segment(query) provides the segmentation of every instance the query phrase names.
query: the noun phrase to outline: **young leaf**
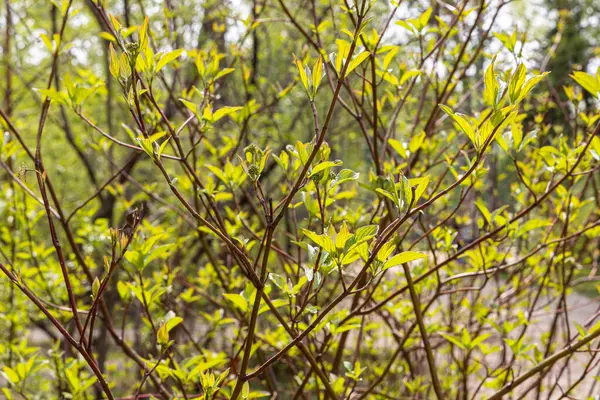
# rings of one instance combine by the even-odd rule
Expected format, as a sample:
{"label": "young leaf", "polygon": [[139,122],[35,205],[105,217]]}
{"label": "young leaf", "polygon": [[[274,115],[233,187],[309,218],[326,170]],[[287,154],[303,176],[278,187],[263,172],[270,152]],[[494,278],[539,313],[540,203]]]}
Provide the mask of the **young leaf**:
{"label": "young leaf", "polygon": [[432,13],[432,9],[430,6],[419,18],[418,22],[419,27],[419,31],[420,31],[425,28],[429,20]]}
{"label": "young leaf", "polygon": [[439,332],[440,336],[444,337],[447,340],[454,344],[460,348],[464,350],[466,349],[466,346],[457,338],[451,335],[441,332]]}
{"label": "young leaf", "polygon": [[297,59],[296,58],[294,54],[294,61],[298,69],[301,81],[305,90],[308,92],[309,90],[309,84],[308,79],[305,68],[301,60]]}
{"label": "young leaf", "polygon": [[389,268],[406,263],[420,259],[426,258],[426,254],[421,252],[411,251],[400,253],[392,257],[388,260],[385,263],[382,270],[386,270]]}
{"label": "young leaf", "polygon": [[156,72],[158,72],[165,66],[171,62],[179,57],[185,51],[182,49],[177,49],[172,51],[162,54],[159,60],[156,65]]}
{"label": "young leaf", "polygon": [[467,120],[467,119],[462,116],[462,114],[454,113],[449,107],[440,104],[440,106],[445,113],[448,114],[461,129],[471,140],[474,145],[478,144],[477,143],[477,139],[476,134],[474,129],[471,125]]}
{"label": "young leaf", "polygon": [[389,144],[402,158],[406,159],[407,157],[407,153],[403,143],[395,139],[388,139]]}
{"label": "young leaf", "polygon": [[328,168],[330,168],[336,166],[340,166],[343,164],[342,161],[323,161],[315,166],[312,170],[309,176],[310,177],[311,177]]}
{"label": "young leaf", "polygon": [[168,343],[169,339],[169,332],[167,326],[167,324],[164,324],[158,329],[157,334],[157,343],[162,346],[166,345]]}
{"label": "young leaf", "polygon": [[345,75],[346,77],[367,58],[370,56],[370,52],[366,51],[364,51],[358,55],[352,60],[348,66]]}
{"label": "young leaf", "polygon": [[545,72],[541,74],[531,78],[525,83],[523,87],[517,100],[517,103],[523,100],[536,85],[546,77],[549,73],[550,72]]}
{"label": "young leaf", "polygon": [[323,64],[321,55],[319,55],[319,56],[315,63],[313,67],[312,74],[313,98],[315,97],[320,83],[322,78],[324,74],[323,69]]}
{"label": "young leaf", "polygon": [[110,63],[109,67],[111,75],[116,79],[119,79],[120,75],[119,71],[120,73],[119,59],[116,53],[112,44],[112,42],[109,46],[110,52]]}
{"label": "young leaf", "polygon": [[95,278],[92,285],[92,294],[94,298],[96,298],[98,294],[98,292],[100,288],[100,282],[98,279],[98,277],[95,277]]}
{"label": "young leaf", "polygon": [[599,78],[585,72],[579,71],[575,71],[570,76],[581,86],[587,91],[594,96],[598,97],[600,94],[600,80]]}
{"label": "young leaf", "polygon": [[224,293],[223,296],[237,307],[244,312],[248,311],[248,304],[246,300],[242,295],[238,294],[228,293]]}
{"label": "young leaf", "polygon": [[508,87],[508,92],[511,103],[514,104],[516,103],[519,97],[525,81],[527,69],[523,63],[520,63],[511,78]]}
{"label": "young leaf", "polygon": [[148,45],[148,16],[146,16],[142,25],[140,28],[139,33],[139,37],[140,49],[143,53],[144,51]]}
{"label": "young leaf", "polygon": [[242,391],[242,397],[243,399],[247,399],[249,398],[250,390],[250,386],[248,381],[247,381],[243,384]]}
{"label": "young leaf", "polygon": [[498,95],[500,88],[499,84],[494,71],[494,66],[496,58],[495,55],[491,62],[486,70],[485,75],[485,89],[484,96],[486,103],[487,103],[495,107],[497,107]]}
{"label": "young leaf", "polygon": [[304,234],[316,244],[325,250],[330,254],[335,252],[335,246],[332,238],[325,234],[324,235],[320,235],[316,233],[309,231],[305,229],[302,229],[302,233]]}

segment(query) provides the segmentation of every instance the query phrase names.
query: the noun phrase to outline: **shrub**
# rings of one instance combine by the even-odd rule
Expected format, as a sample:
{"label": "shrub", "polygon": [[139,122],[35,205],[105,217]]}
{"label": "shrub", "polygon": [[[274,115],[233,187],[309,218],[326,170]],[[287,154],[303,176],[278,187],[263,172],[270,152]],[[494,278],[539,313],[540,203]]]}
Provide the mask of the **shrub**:
{"label": "shrub", "polygon": [[417,2],[331,1],[174,2],[142,1],[33,2],[7,1],[2,71],[7,80],[0,114],[5,132],[0,158],[2,168],[0,288],[3,338],[0,344],[4,395],[8,398],[230,398],[475,399],[581,397],[597,393],[599,313],[573,314],[580,298],[575,289],[595,293],[599,233],[600,75],[575,70],[567,87],[553,87],[545,70],[560,39],[562,19],[547,53],[540,58],[526,49],[526,33],[497,30],[508,1],[437,3],[431,8]]}

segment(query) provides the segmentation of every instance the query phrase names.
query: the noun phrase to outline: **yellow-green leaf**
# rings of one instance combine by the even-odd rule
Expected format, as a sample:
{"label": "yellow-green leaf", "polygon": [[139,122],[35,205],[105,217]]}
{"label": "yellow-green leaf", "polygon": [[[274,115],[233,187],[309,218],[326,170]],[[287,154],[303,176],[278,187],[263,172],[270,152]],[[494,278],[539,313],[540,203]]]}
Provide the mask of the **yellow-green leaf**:
{"label": "yellow-green leaf", "polygon": [[51,39],[45,34],[41,34],[40,36],[43,42],[50,52],[53,52],[53,44]]}
{"label": "yellow-green leaf", "polygon": [[109,41],[114,43],[116,42],[116,38],[111,34],[108,32],[102,32],[98,35],[102,38]]}
{"label": "yellow-green leaf", "polygon": [[148,17],[146,16],[144,20],[144,22],[140,28],[139,32],[140,44],[140,49],[143,53],[148,44]]}
{"label": "yellow-green leaf", "polygon": [[525,81],[527,69],[523,63],[520,63],[511,78],[509,83],[508,90],[509,96],[511,103],[515,103],[519,97]]}
{"label": "yellow-green leaf", "polygon": [[497,105],[499,91],[500,87],[495,74],[494,70],[494,66],[496,58],[495,55],[491,63],[486,70],[485,75],[485,84],[484,99],[487,104],[495,106]]}
{"label": "yellow-green leaf", "polygon": [[473,144],[477,145],[477,138],[474,129],[471,125],[466,118],[465,118],[460,114],[455,113],[448,107],[444,105],[440,105],[440,108],[448,115],[449,115],[460,128],[469,137]]}
{"label": "yellow-green leaf", "polygon": [[306,91],[307,90],[308,92],[309,86],[307,75],[303,64],[301,60],[295,58],[295,54],[294,57],[294,61],[298,69],[300,75],[300,79]]}
{"label": "yellow-green leaf", "polygon": [[356,68],[367,58],[370,56],[370,52],[366,51],[364,51],[358,55],[352,60],[348,66],[346,71],[345,76],[347,76]]}
{"label": "yellow-green leaf", "polygon": [[382,270],[386,270],[395,266],[403,264],[420,259],[426,258],[426,254],[421,252],[411,251],[400,253],[392,257],[388,260],[385,263]]}
{"label": "yellow-green leaf", "polygon": [[226,293],[222,295],[237,307],[245,313],[248,309],[248,304],[245,298],[239,294]]}
{"label": "yellow-green leaf", "polygon": [[111,74],[114,78],[118,79],[120,75],[120,72],[119,59],[114,48],[112,44],[109,45],[110,55],[110,63],[109,67]]}
{"label": "yellow-green leaf", "polygon": [[183,49],[177,49],[172,51],[162,54],[156,66],[156,72],[160,71],[162,68],[179,57],[184,51]]}
{"label": "yellow-green leaf", "polygon": [[587,91],[594,96],[598,96],[600,93],[600,79],[592,75],[585,72],[579,71],[575,71],[570,76],[582,87]]}
{"label": "yellow-green leaf", "polygon": [[157,343],[160,345],[165,345],[168,343],[169,339],[169,333],[168,329],[167,324],[164,324],[158,329],[157,334]]}
{"label": "yellow-green leaf", "polygon": [[315,96],[317,92],[320,83],[323,76],[323,65],[322,58],[320,55],[313,66],[312,76],[313,84],[313,96]]}
{"label": "yellow-green leaf", "polygon": [[339,161],[325,161],[320,163],[313,168],[309,176],[309,177],[313,176],[326,169],[329,168],[336,166],[340,166],[343,164],[342,161],[337,160]]}

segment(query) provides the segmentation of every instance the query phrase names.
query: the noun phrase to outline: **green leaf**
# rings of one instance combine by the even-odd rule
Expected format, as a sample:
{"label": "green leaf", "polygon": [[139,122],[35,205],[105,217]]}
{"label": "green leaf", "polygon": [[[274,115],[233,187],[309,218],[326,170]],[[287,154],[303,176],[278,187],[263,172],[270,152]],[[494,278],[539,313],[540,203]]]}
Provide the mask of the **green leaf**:
{"label": "green leaf", "polygon": [[419,76],[422,72],[419,70],[410,70],[405,72],[404,72],[401,77],[398,84],[402,86],[410,79]]}
{"label": "green leaf", "polygon": [[247,381],[243,384],[242,391],[242,398],[247,400],[250,393],[250,386],[248,381]]}
{"label": "green leaf", "polygon": [[515,50],[517,37],[516,36],[516,31],[514,31],[510,36],[504,33],[493,33],[496,38],[500,40],[503,45],[513,54]]}
{"label": "green leaf", "polygon": [[407,155],[406,150],[403,144],[399,141],[395,139],[388,139],[389,144],[396,152],[398,154],[403,158],[406,159]]}
{"label": "green leaf", "polygon": [[214,112],[212,116],[211,122],[215,122],[228,115],[230,115],[242,109],[244,107],[239,107],[225,106]]}
{"label": "green leaf", "polygon": [[172,249],[175,248],[176,244],[166,244],[159,246],[155,247],[145,255],[144,260],[144,265],[147,265],[154,260],[164,255]]}
{"label": "green leaf", "polygon": [[305,235],[316,244],[325,250],[330,254],[335,252],[335,246],[332,238],[325,234],[321,235],[307,230],[302,228],[302,233]]}
{"label": "green leaf", "polygon": [[587,91],[594,96],[598,97],[600,94],[600,80],[599,78],[585,72],[579,71],[575,71],[570,76],[582,87]]}
{"label": "green leaf", "polygon": [[238,294],[225,293],[223,296],[237,307],[244,312],[247,312],[248,308],[248,304],[246,300],[242,295]]}
{"label": "green leaf", "polygon": [[331,58],[334,63],[335,68],[337,72],[341,74],[341,70],[343,65],[344,60],[348,58],[350,47],[350,43],[339,38],[336,42],[338,50],[337,54],[334,54]]}
{"label": "green leaf", "polygon": [[217,73],[213,79],[213,81],[215,81],[235,71],[235,69],[233,68],[225,68]]}
{"label": "green leaf", "polygon": [[466,346],[457,338],[451,335],[441,332],[439,332],[439,335],[443,337],[447,340],[454,344],[460,348],[464,350],[466,349]]}
{"label": "green leaf", "polygon": [[420,31],[425,28],[429,20],[432,13],[432,9],[430,6],[419,18],[419,31]]}
{"label": "green leaf", "polygon": [[109,14],[109,17],[113,26],[113,27],[117,32],[121,30],[122,28],[122,26],[115,16],[111,14]]}
{"label": "green leaf", "polygon": [[148,16],[146,16],[142,25],[140,28],[139,33],[139,38],[140,50],[143,52],[146,48],[148,45],[148,25],[149,21]]}
{"label": "green leaf", "polygon": [[53,52],[53,43],[51,39],[45,34],[41,34],[40,36],[43,42],[50,52]]}
{"label": "green leaf", "polygon": [[178,49],[168,52],[167,52],[161,55],[159,60],[156,65],[156,72],[158,72],[165,66],[179,57],[184,51],[184,49]]}
{"label": "green leaf", "polygon": [[170,138],[167,138],[169,139],[163,141],[159,147],[159,148],[157,151],[157,155],[160,160],[161,155],[162,157],[162,153],[163,153],[165,148],[168,143]]}
{"label": "green leaf", "polygon": [[357,67],[367,58],[370,56],[370,52],[366,51],[363,51],[363,52],[356,56],[349,64],[346,71],[345,76],[347,76]]}
{"label": "green leaf", "polygon": [[108,32],[102,32],[98,35],[103,39],[104,39],[113,43],[116,43],[116,39],[113,35]]}
{"label": "green leaf", "polygon": [[395,239],[390,239],[390,240],[383,244],[377,253],[376,257],[378,261],[383,262],[391,255],[396,247],[394,240]]}
{"label": "green leaf", "polygon": [[39,93],[45,96],[51,100],[59,103],[65,105],[69,105],[69,99],[66,93],[57,91],[55,89],[51,88],[52,89],[38,89]]}
{"label": "green leaf", "polygon": [[396,21],[395,24],[398,25],[412,33],[416,32],[415,31],[414,27],[408,23],[409,22],[402,20],[398,20],[400,21]]}
{"label": "green leaf", "polygon": [[526,74],[527,70],[524,64],[520,63],[511,78],[508,87],[508,92],[511,103],[515,104],[519,98],[522,89],[525,82]]}
{"label": "green leaf", "polygon": [[97,297],[100,286],[100,282],[98,279],[98,277],[95,277],[95,278],[92,285],[92,294],[94,297],[95,298]]}
{"label": "green leaf", "polygon": [[344,221],[340,230],[337,234],[335,240],[335,244],[336,248],[340,249],[344,248],[347,241],[351,236],[351,235],[347,227],[346,221]]}
{"label": "green leaf", "polygon": [[281,275],[273,273],[269,273],[269,278],[277,287],[285,292],[286,292],[287,286],[287,282],[285,277]]}
{"label": "green leaf", "polygon": [[409,251],[400,253],[392,257],[388,260],[385,263],[382,270],[386,270],[395,266],[403,264],[420,259],[426,258],[427,256],[425,253],[413,251]]}
{"label": "green leaf", "polygon": [[154,150],[153,143],[152,139],[148,138],[139,137],[135,139],[140,145],[146,154],[153,159],[154,159]]}
{"label": "green leaf", "polygon": [[494,70],[496,56],[494,56],[491,63],[486,70],[485,75],[485,85],[484,98],[487,104],[497,107],[498,95],[500,90],[500,86],[496,77]]}
{"label": "green leaf", "polygon": [[580,335],[580,337],[584,337],[588,334],[587,333],[584,327],[580,324],[576,322],[574,322],[575,325]]}
{"label": "green leaf", "polygon": [[416,185],[414,202],[416,205],[418,201],[425,191],[428,185],[430,178],[430,176],[424,176],[426,177],[422,177],[409,179],[409,183],[411,187],[415,187]]}
{"label": "green leaf", "polygon": [[169,341],[169,332],[166,324],[164,324],[158,329],[157,334],[157,343],[160,345],[166,345]]}
{"label": "green leaf", "polygon": [[356,241],[356,243],[360,243],[370,239],[376,235],[378,231],[379,227],[378,225],[369,225],[358,228],[354,235],[354,237]]}
{"label": "green leaf", "polygon": [[477,143],[477,138],[474,129],[465,117],[461,114],[455,113],[448,107],[440,104],[440,108],[454,120],[454,121],[460,128],[470,139],[475,146]]}
{"label": "green leaf", "polygon": [[119,59],[116,53],[112,44],[112,42],[109,46],[110,54],[110,63],[109,67],[111,75],[116,79],[119,79],[120,73]]}
{"label": "green leaf", "polygon": [[531,78],[525,83],[517,100],[517,102],[519,102],[524,99],[535,86],[547,76],[550,72],[545,72],[541,74]]}
{"label": "green leaf", "polygon": [[167,327],[167,331],[171,332],[170,331],[182,322],[183,322],[183,318],[176,316],[169,319],[169,320],[165,322],[165,326]]}
{"label": "green leaf", "polygon": [[359,178],[360,174],[349,169],[342,169],[335,177],[331,182],[330,187],[332,189],[337,186],[345,182],[356,180]]}
{"label": "green leaf", "polygon": [[305,90],[308,91],[309,89],[308,77],[307,76],[306,71],[303,64],[301,60],[297,59],[296,58],[294,54],[294,61],[298,69],[300,77],[301,83],[302,83]]}
{"label": "green leaf", "polygon": [[187,100],[183,99],[179,99],[186,107],[187,108],[195,114],[197,113],[197,105]]}
{"label": "green leaf", "polygon": [[127,80],[131,74],[132,72],[128,57],[126,53],[122,53],[119,59],[119,78],[123,80]]}
{"label": "green leaf", "polygon": [[131,289],[123,282],[118,280],[117,285],[117,289],[120,297],[125,301],[127,301],[130,297],[131,293]]}
{"label": "green leaf", "polygon": [[191,379],[197,376],[207,370],[214,367],[218,366],[227,362],[227,360],[223,358],[217,358],[204,362],[202,362],[197,365],[189,372],[188,376]]}
{"label": "green leaf", "polygon": [[295,147],[301,162],[304,166],[307,163],[312,147],[309,143],[305,144],[299,141],[297,141]]}
{"label": "green leaf", "polygon": [[336,161],[325,161],[318,164],[314,167],[309,175],[309,177],[311,177],[326,169],[337,166],[342,166],[343,162],[338,160]]}
{"label": "green leaf", "polygon": [[482,334],[471,341],[470,346],[470,348],[474,348],[481,344],[483,342],[492,335],[488,333],[486,334]]}
{"label": "green leaf", "polygon": [[316,94],[322,78],[324,76],[323,67],[323,63],[321,55],[319,55],[319,56],[315,63],[313,67],[312,76],[312,80],[313,80],[312,84],[313,88],[313,96],[316,96]]}
{"label": "green leaf", "polygon": [[17,373],[11,368],[7,366],[6,365],[3,369],[4,374],[6,377],[12,384],[17,385],[18,383],[21,379]]}

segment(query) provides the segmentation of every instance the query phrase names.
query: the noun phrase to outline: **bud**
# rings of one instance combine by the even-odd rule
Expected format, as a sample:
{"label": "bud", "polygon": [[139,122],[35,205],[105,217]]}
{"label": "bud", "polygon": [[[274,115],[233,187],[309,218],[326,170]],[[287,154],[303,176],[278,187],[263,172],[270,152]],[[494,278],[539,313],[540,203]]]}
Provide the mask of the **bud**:
{"label": "bud", "polygon": [[242,389],[242,398],[244,399],[248,399],[250,392],[250,386],[248,381],[246,381],[243,386]]}
{"label": "bud", "polygon": [[125,45],[125,49],[129,56],[132,64],[134,63],[138,55],[140,50],[140,46],[139,43],[135,42],[130,42],[132,43],[128,43]]}
{"label": "bud", "polygon": [[252,181],[257,181],[260,175],[260,171],[259,167],[253,164],[248,166],[247,172],[249,176]]}
{"label": "bud", "polygon": [[165,346],[168,344],[169,340],[169,334],[166,323],[165,323],[158,329],[157,334],[157,343],[161,346]]}
{"label": "bud", "polygon": [[319,182],[323,177],[324,173],[323,171],[320,171],[316,174],[312,175],[311,179],[312,179],[315,184]]}
{"label": "bud", "polygon": [[[252,143],[253,144],[248,145],[244,150],[245,153],[248,153],[252,155],[253,156],[257,154],[260,150],[256,145]],[[251,161],[250,159],[249,161]]]}
{"label": "bud", "polygon": [[100,282],[98,278],[99,277],[96,277],[93,282],[92,287],[92,294],[94,298],[96,298],[98,294],[100,287]]}
{"label": "bud", "polygon": [[112,246],[115,246],[117,242],[118,238],[118,231],[111,227],[109,230],[111,241]]}
{"label": "bud", "polygon": [[129,238],[122,232],[120,232],[119,238],[120,240],[119,245],[120,243],[120,248],[121,250],[125,249],[129,240]]}

